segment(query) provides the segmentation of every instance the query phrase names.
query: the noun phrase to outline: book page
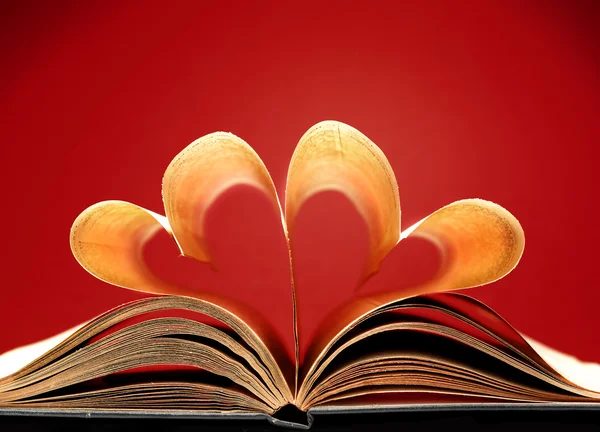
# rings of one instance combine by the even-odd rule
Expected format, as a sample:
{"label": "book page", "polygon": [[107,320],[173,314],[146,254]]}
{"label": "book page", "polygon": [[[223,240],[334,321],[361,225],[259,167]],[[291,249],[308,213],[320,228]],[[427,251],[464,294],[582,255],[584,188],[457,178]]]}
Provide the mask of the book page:
{"label": "book page", "polygon": [[303,203],[313,195],[328,190],[338,191],[349,199],[365,222],[369,237],[367,257],[362,274],[363,281],[376,275],[382,261],[399,242],[410,237],[418,237],[429,241],[439,249],[442,265],[433,278],[425,283],[396,290],[391,287],[387,291],[366,296],[358,296],[340,309],[332,312],[315,339],[306,346],[301,346],[300,350],[307,353],[300,377],[306,376],[322,354],[349,325],[378,307],[405,298],[422,294],[474,287],[492,282],[506,275],[517,265],[524,248],[524,233],[517,219],[501,206],[481,199],[466,199],[449,204],[401,232],[401,215],[398,188],[393,171],[383,152],[371,141],[357,130],[340,122],[326,121],[315,125],[301,139],[293,155],[288,174],[286,193],[285,215],[289,233],[293,263],[294,251],[294,225]]}
{"label": "book page", "polygon": [[[293,400],[304,379],[312,374],[331,349],[347,332],[372,314],[402,299],[420,295],[479,286],[502,278],[516,266],[524,250],[524,233],[517,219],[501,206],[481,199],[465,199],[448,204],[402,232],[400,201],[394,172],[382,151],[362,133],[340,122],[326,121],[313,126],[300,140],[289,165],[284,212],[281,207],[272,179],[258,155],[242,140],[231,134],[218,132],[196,140],[175,157],[167,169],[163,181],[163,195],[166,217],[125,201],[107,201],[91,206],[76,219],[71,232],[71,248],[78,262],[94,276],[111,284],[148,293],[198,298],[222,308],[249,327],[258,351],[280,381],[287,400]],[[266,319],[228,293],[194,289],[167,281],[154,274],[143,259],[142,248],[158,231],[166,232],[175,243],[182,255],[209,266],[214,266],[204,222],[208,210],[223,192],[236,185],[248,185],[262,191],[280,217],[290,261],[293,322],[291,326],[295,343],[295,362]],[[431,280],[399,289],[357,296],[339,309],[332,312],[315,339],[300,347],[297,324],[303,317],[296,309],[297,287],[294,283],[294,225],[303,205],[310,197],[324,191],[337,191],[348,198],[366,225],[368,236],[368,250],[360,281],[375,277],[381,263],[402,240],[416,237],[429,241],[439,250],[442,265]],[[22,359],[34,349],[27,349],[16,355]],[[299,364],[300,352],[306,354],[304,364]]]}
{"label": "book page", "polygon": [[579,386],[600,393],[600,364],[592,362],[585,362],[574,357],[551,348],[529,337],[522,335],[525,339],[538,354],[553,368],[570,381]]}
{"label": "book page", "polygon": [[[441,312],[436,318],[442,318],[439,325],[435,316],[423,319],[420,314],[404,314],[404,305],[399,306],[400,314],[390,311],[385,320],[370,318],[373,322],[345,337],[319,367],[317,375],[304,382],[299,395],[299,404],[305,408],[329,401],[362,393],[397,392],[402,400],[401,392],[427,388],[431,391],[450,392],[459,391],[467,395],[494,397],[516,401],[567,401],[590,402],[600,398],[600,394],[579,388],[561,377],[548,374],[546,370],[499,346],[454,328]],[[308,383],[311,387],[307,389],[303,386]]]}
{"label": "book page", "polygon": [[[182,256],[197,261],[199,265],[214,266],[208,244],[204,221],[209,210],[217,198],[227,190],[237,185],[248,185],[261,191],[269,200],[278,217],[277,223],[283,226],[282,213],[273,183],[263,163],[251,147],[233,134],[219,132],[200,138],[188,146],[174,158],[165,173],[163,180],[163,195],[166,217],[131,203],[122,201],[104,201],[89,207],[74,222],[71,232],[71,246],[74,256],[85,269],[98,278],[111,284],[126,288],[149,293],[185,296],[203,299],[230,311],[251,327],[266,348],[267,355],[273,357],[293,393],[296,364],[286,345],[266,316],[255,313],[250,305],[237,300],[235,290],[245,290],[243,285],[219,291],[220,284],[210,287],[203,285],[192,288],[170,282],[159,277],[150,269],[142,254],[142,248],[160,231],[166,232],[176,244]],[[290,317],[288,338],[292,340],[293,324],[291,317],[292,305],[288,302],[277,307],[290,310]],[[280,292],[291,292],[288,278],[285,286],[277,287]],[[287,267],[289,259],[285,238],[282,234],[286,254],[284,258]],[[289,295],[280,297],[289,299]]]}
{"label": "book page", "polygon": [[[162,296],[134,301],[105,313],[76,330],[61,341],[56,337],[26,348],[26,353],[36,357],[31,363],[0,380],[0,405],[18,404],[32,406],[90,407],[134,408],[138,406],[149,408],[161,398],[164,406],[198,406],[209,411],[220,404],[223,411],[228,409],[228,402],[219,396],[224,392],[231,398],[242,398],[249,408],[261,406],[261,411],[270,412],[289,402],[291,397],[284,381],[275,364],[251,329],[230,313],[205,301],[186,297]],[[202,315],[214,318],[226,327],[205,324],[201,321]],[[206,395],[196,393],[184,386],[208,386]],[[8,354],[7,363],[16,359],[26,361],[23,352]],[[154,401],[144,402],[144,394],[154,394]],[[185,377],[186,367],[193,368],[192,374]],[[48,390],[53,390],[53,394],[46,396]],[[159,371],[152,375],[157,366]],[[112,401],[113,397],[122,401]]]}
{"label": "book page", "polygon": [[67,339],[78,330],[86,324],[84,323],[56,335],[35,343],[18,347],[12,350],[6,352],[0,355],[0,379],[16,372],[47,352]]}
{"label": "book page", "polygon": [[[420,343],[427,338],[427,334],[436,333],[444,339],[453,339],[474,348],[490,357],[481,361],[480,366],[500,360],[503,368],[512,367],[513,371],[507,370],[507,378],[519,370],[527,372],[528,378],[515,381],[516,390],[522,391],[532,377],[555,387],[555,391],[543,397],[538,393],[540,400],[561,400],[564,391],[593,400],[600,398],[600,393],[594,393],[594,378],[586,379],[586,373],[592,373],[599,366],[590,364],[585,368],[576,369],[579,365],[572,358],[567,364],[579,373],[579,380],[573,379],[548,361],[542,351],[538,352],[517,332],[497,314],[483,304],[467,296],[456,293],[438,293],[423,296],[413,297],[387,305],[372,312],[337,340],[319,362],[315,371],[304,378],[298,397],[301,403],[305,404],[322,392],[336,393],[327,385],[327,378],[322,376],[335,363],[345,360],[348,370],[356,371],[361,363],[364,370],[376,370],[379,366],[368,359],[368,355],[380,356],[380,361],[387,362],[384,351],[396,345],[405,349],[410,339],[406,337],[415,331],[423,331],[423,336],[412,337],[413,344]],[[419,356],[437,354],[445,340],[438,341],[421,347]],[[470,373],[475,366],[473,354],[462,358],[462,373]],[[358,378],[352,386],[358,389],[364,385]],[[435,367],[441,370],[451,364],[447,362]],[[481,376],[475,376],[475,380],[483,384]],[[406,358],[408,363],[415,362],[416,358]],[[501,378],[495,385],[505,385]],[[402,392],[404,388],[398,387],[397,392]],[[388,361],[395,361],[392,354]],[[559,352],[556,357],[564,357]],[[451,354],[455,348],[445,354]],[[383,336],[388,331],[390,336]],[[341,380],[341,375],[335,379]],[[373,391],[380,391],[379,387]]]}

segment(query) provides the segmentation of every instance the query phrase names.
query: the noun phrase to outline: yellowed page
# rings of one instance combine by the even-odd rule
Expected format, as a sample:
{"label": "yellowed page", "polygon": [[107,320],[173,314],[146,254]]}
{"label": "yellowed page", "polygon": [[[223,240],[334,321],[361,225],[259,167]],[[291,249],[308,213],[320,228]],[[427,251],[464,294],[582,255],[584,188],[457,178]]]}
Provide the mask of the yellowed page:
{"label": "yellowed page", "polygon": [[390,289],[385,292],[359,297],[331,315],[324,325],[316,340],[312,343],[307,354],[302,376],[306,375],[314,363],[328,347],[355,322],[373,310],[395,301],[417,295],[480,286],[494,281],[508,274],[518,263],[524,248],[524,236],[522,228],[514,216],[497,204],[478,199],[468,199],[453,203],[437,211],[403,232],[401,239],[411,236],[418,236],[430,241],[439,248],[442,259],[442,264],[437,274],[427,283],[396,290]]}
{"label": "yellowed page", "polygon": [[172,285],[156,277],[147,266],[142,257],[142,249],[145,243],[162,228],[172,235],[169,223],[165,217],[133,204],[122,201],[105,201],[93,205],[82,212],[75,220],[71,229],[70,242],[72,253],[82,267],[96,277],[113,285],[150,293],[163,294],[175,294],[192,296],[194,291]]}
{"label": "yellowed page", "polygon": [[[159,318],[141,322],[119,330],[99,340],[73,351],[69,352],[58,360],[32,373],[0,385],[0,403],[19,403],[46,393],[49,389],[57,390],[115,373],[145,366],[171,364],[193,366],[229,379],[271,406],[276,407],[286,403],[276,388],[269,389],[254,371],[259,372],[261,368],[255,357],[241,345],[221,331],[191,320],[179,318]],[[249,364],[235,356],[231,356],[229,352],[234,352],[246,360],[252,360]],[[186,340],[185,336],[201,336],[196,340]],[[206,344],[206,340],[216,341],[218,345]],[[268,379],[268,374],[263,374],[262,379]],[[77,396],[77,390],[72,395]],[[221,349],[225,346],[230,349]]]}
{"label": "yellowed page", "polygon": [[367,262],[363,272],[363,279],[378,270],[381,262],[397,243],[400,235],[400,204],[397,184],[393,170],[382,151],[362,133],[348,125],[334,121],[323,121],[308,130],[300,140],[291,159],[287,177],[285,209],[285,218],[292,243],[295,221],[303,203],[314,194],[327,190],[337,190],[348,197],[367,224],[369,235],[369,248]]}
{"label": "yellowed page", "polygon": [[[423,346],[409,354],[401,354],[412,361],[424,356],[428,356],[447,366],[452,366],[453,362],[459,361],[464,373],[476,372],[481,366],[481,358],[477,361],[470,357],[451,359],[448,354],[456,355],[459,351],[456,346],[449,351],[439,351],[439,345],[445,341],[454,341],[488,355],[488,364],[492,364],[495,359],[517,370],[521,370],[537,380],[551,385],[555,390],[542,398],[539,392],[540,400],[560,400],[566,390],[573,397],[591,398],[582,401],[592,401],[600,399],[600,394],[581,389],[568,382],[548,374],[546,370],[535,367],[528,363],[474,337],[448,326],[427,322],[409,321],[392,322],[357,333],[353,338],[336,347],[335,351],[328,354],[315,373],[307,378],[303,383],[298,396],[298,402],[306,408],[309,401],[321,392],[334,392],[327,383],[322,383],[329,378],[319,375],[325,372],[330,375],[333,371],[327,367],[342,358],[345,350],[350,350],[358,343],[368,340],[378,334],[387,336],[388,340],[380,346],[371,345],[370,353],[363,348],[345,360],[345,366],[335,366],[340,370],[351,369],[358,374],[353,385],[357,387],[364,386],[359,378],[366,373],[357,372],[356,366],[362,363],[365,369],[377,369],[376,362],[369,362],[369,356],[392,360],[396,356],[385,353],[395,345],[406,350],[406,344],[410,342],[410,333],[419,332],[421,340],[427,340],[427,336],[434,334],[444,339],[438,340],[438,345]],[[529,385],[518,380],[511,383],[513,390],[519,392],[524,391]],[[498,375],[495,386],[508,384],[512,379],[509,374],[503,378]],[[481,376],[474,379],[477,384],[484,384],[485,379]],[[443,367],[437,366],[439,377],[443,376]],[[381,370],[384,372],[392,370],[383,366]],[[492,368],[487,372],[495,372]],[[442,353],[446,357],[439,357]],[[422,369],[419,365],[416,369]]]}
{"label": "yellowed page", "polygon": [[[13,352],[0,357],[0,363],[11,366],[11,373],[16,367],[21,369],[0,380],[0,405],[11,404],[28,403],[30,398],[46,392],[50,388],[58,389],[77,382],[84,382],[95,377],[110,375],[116,368],[124,370],[153,364],[194,365],[220,376],[225,376],[274,408],[290,402],[291,396],[282,377],[274,373],[274,362],[267,357],[254,332],[237,317],[225,310],[203,300],[177,296],[159,296],[133,301],[104,313],[67,336],[63,334]],[[241,344],[232,334],[191,319],[177,317],[180,310],[184,310],[210,316],[222,322],[245,342]],[[171,317],[165,316],[147,319],[124,327],[113,332],[104,333],[134,317],[143,317],[150,312],[175,312]],[[215,341],[216,345],[206,344],[205,340]],[[201,337],[188,339],[186,335]],[[79,397],[77,388],[73,397]],[[96,341],[97,335],[105,335]]]}
{"label": "yellowed page", "polygon": [[252,185],[265,193],[281,215],[281,209],[274,184],[264,164],[254,150],[241,139],[230,133],[218,132],[203,137],[195,141],[178,154],[168,166],[163,179],[163,197],[166,213],[175,239],[183,255],[193,258],[201,262],[211,263],[210,252],[206,246],[203,220],[211,204],[224,190],[238,184]]}
{"label": "yellowed page", "polygon": [[294,222],[303,203],[313,194],[327,190],[336,190],[348,197],[366,223],[369,236],[369,250],[363,275],[364,279],[378,270],[382,261],[401,240],[411,236],[421,237],[438,246],[443,264],[433,279],[424,284],[396,290],[391,287],[383,293],[357,297],[355,301],[334,312],[308,350],[302,376],[305,375],[324,350],[353,322],[376,308],[400,299],[420,294],[473,287],[493,282],[510,272],[518,262],[524,249],[524,233],[517,219],[499,205],[479,199],[468,199],[455,202],[442,208],[401,233],[400,202],[397,185],[393,171],[383,152],[368,138],[352,127],[336,121],[325,121],[314,126],[302,137],[293,155],[288,174],[286,193],[285,213],[290,239],[293,263]]}
{"label": "yellowed page", "polygon": [[167,217],[127,202],[121,201],[106,201],[93,205],[80,214],[71,228],[71,249],[78,262],[93,275],[113,285],[154,294],[169,294],[199,298],[220,306],[234,314],[252,328],[266,347],[267,355],[273,356],[290,387],[294,385],[295,365],[288,357],[282,344],[264,318],[256,314],[246,305],[234,300],[231,293],[210,292],[176,285],[159,278],[150,270],[142,256],[142,249],[149,239],[163,228],[176,242],[182,255],[211,266],[210,252],[206,246],[203,220],[210,206],[223,191],[236,184],[246,184],[262,190],[270,199],[277,212],[282,213],[273,183],[264,165],[256,153],[241,139],[230,133],[218,132],[201,138],[193,142],[177,155],[166,170],[163,180],[163,198]]}

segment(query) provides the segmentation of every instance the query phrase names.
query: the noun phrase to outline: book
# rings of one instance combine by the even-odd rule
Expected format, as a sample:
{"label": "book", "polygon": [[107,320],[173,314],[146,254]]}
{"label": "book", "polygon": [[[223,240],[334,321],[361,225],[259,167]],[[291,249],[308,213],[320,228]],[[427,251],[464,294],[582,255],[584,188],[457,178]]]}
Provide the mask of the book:
{"label": "book", "polygon": [[[523,335],[481,302],[455,291],[488,284],[506,276],[517,265],[524,250],[525,234],[517,219],[500,205],[481,199],[464,199],[445,206],[405,230],[400,230],[400,202],[395,175],[383,152],[361,132],[341,122],[325,121],[310,128],[300,139],[289,166],[283,207],[267,168],[250,145],[231,133],[217,132],[196,140],[177,155],[168,166],[163,179],[164,216],[126,201],[104,201],[91,206],[79,215],[71,228],[70,243],[74,258],[92,275],[110,284],[147,293],[152,296],[121,305],[85,323],[40,343],[18,348],[0,356],[0,409],[13,413],[26,410],[85,411],[120,413],[267,416],[282,424],[310,425],[311,413],[385,409],[389,407],[490,406],[505,404],[540,406],[596,406],[600,401],[600,365],[582,362]],[[264,195],[278,214],[287,248],[291,281],[280,289],[289,293],[290,320],[288,329],[275,329],[268,319],[230,293],[206,291],[169,281],[152,271],[141,251],[158,232],[166,232],[184,257],[216,269],[202,221],[221,193],[236,185],[247,185]],[[375,278],[383,260],[404,240],[421,237],[439,249],[442,264],[428,280],[365,295],[353,295],[323,321],[308,342],[299,323],[300,307],[294,268],[294,229],[302,205],[321,191],[334,190],[346,196],[365,223],[369,242],[359,279],[360,286]],[[294,344],[287,348],[282,332]]]}

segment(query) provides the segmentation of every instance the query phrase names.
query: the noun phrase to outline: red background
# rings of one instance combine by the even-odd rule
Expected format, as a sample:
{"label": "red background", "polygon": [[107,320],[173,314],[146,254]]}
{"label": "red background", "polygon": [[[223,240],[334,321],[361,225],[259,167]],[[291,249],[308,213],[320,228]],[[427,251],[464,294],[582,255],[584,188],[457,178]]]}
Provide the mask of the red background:
{"label": "red background", "polygon": [[[0,313],[0,351],[52,335],[140,294],[105,285],[83,271],[71,256],[67,237],[72,220],[87,206],[103,199],[124,199],[162,213],[160,181],[167,164],[184,146],[200,136],[218,130],[230,131],[248,141],[264,159],[283,197],[286,168],[298,138],[314,123],[331,118],[356,126],[382,148],[394,168],[400,188],[403,228],[447,203],[460,198],[481,197],[500,203],[520,219],[527,237],[524,257],[516,271],[496,284],[468,291],[494,308],[524,333],[587,360],[600,361],[597,245],[600,239],[594,222],[600,208],[597,191],[600,96],[600,53],[596,31],[600,24],[596,1],[484,2],[363,2],[363,6],[350,6],[350,2],[322,2],[292,6],[286,2],[143,2],[28,2],[13,1],[0,5],[2,65],[0,71],[3,251]],[[320,249],[312,259],[322,283],[317,289],[328,298],[340,291],[350,252],[359,250],[365,233],[353,228],[357,217],[351,213],[343,224],[329,218],[305,224],[303,234],[320,239],[329,232],[341,245]],[[316,199],[310,207],[323,217],[351,209],[343,200]],[[399,279],[413,267],[410,263],[388,278]],[[266,301],[272,295],[267,288],[253,298]],[[245,242],[238,253],[253,253]],[[331,268],[318,263],[319,252]],[[334,205],[333,213],[322,210]]]}

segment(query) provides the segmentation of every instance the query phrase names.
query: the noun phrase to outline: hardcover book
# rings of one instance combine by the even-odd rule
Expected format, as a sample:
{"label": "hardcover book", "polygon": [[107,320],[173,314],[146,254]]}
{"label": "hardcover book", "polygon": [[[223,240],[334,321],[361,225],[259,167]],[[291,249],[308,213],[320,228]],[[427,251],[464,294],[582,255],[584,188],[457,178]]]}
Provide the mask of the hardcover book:
{"label": "hardcover book", "polygon": [[[161,414],[219,416],[270,416],[285,424],[310,425],[311,412],[384,410],[394,407],[480,406],[507,404],[521,407],[584,406],[596,407],[600,399],[600,366],[565,355],[522,335],[490,308],[457,290],[489,284],[507,275],[518,263],[524,250],[525,234],[517,219],[500,205],[480,199],[465,199],[448,204],[403,231],[400,227],[400,202],[395,175],[383,152],[363,134],[348,125],[327,120],[310,128],[298,142],[288,169],[284,202],[280,202],[273,180],[257,153],[243,140],[230,133],[217,132],[194,141],[173,159],[163,177],[164,216],[125,201],[103,201],[88,208],[74,221],[69,239],[74,258],[92,275],[110,284],[147,293],[149,297],[123,304],[79,326],[40,343],[16,349],[0,356],[0,408],[14,413],[34,411]],[[272,307],[291,310],[288,327],[275,327],[266,315],[249,306],[232,292],[199,289],[165,279],[150,267],[141,250],[158,233],[168,234],[184,258],[218,271],[203,222],[212,205],[227,189],[241,184],[257,190],[272,206],[285,241],[290,278],[280,289],[290,302]],[[334,190],[346,196],[364,222],[368,236],[368,248],[358,284],[363,285],[376,276],[382,262],[404,239],[421,238],[438,248],[441,265],[428,281],[362,294],[354,287],[347,288],[353,295],[324,319],[310,338],[302,333],[302,287],[295,268],[295,224],[302,205],[317,193]]]}

